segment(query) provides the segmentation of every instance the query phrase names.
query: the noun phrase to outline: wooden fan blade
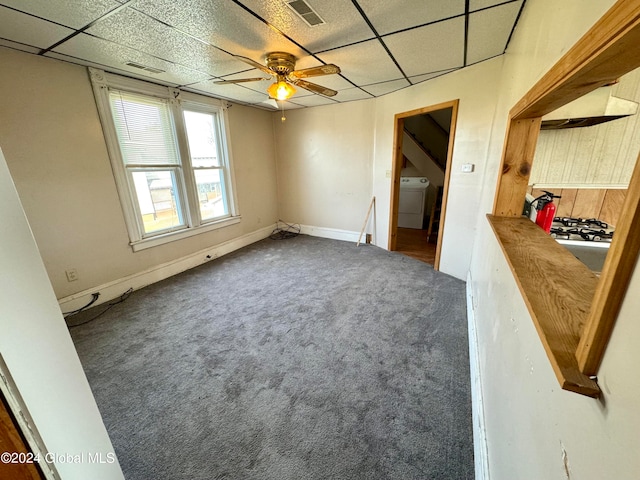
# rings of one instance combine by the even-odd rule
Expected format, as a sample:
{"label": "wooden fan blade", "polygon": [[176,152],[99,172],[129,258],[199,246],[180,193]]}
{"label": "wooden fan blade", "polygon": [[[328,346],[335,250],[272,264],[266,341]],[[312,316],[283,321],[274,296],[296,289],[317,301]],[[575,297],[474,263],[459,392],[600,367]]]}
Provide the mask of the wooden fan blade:
{"label": "wooden fan blade", "polygon": [[292,71],[289,75],[296,78],[305,78],[315,76],[327,75],[340,73],[341,71],[339,67],[333,64],[328,64],[322,66],[314,67],[298,70]]}
{"label": "wooden fan blade", "polygon": [[212,82],[215,84],[233,84],[256,81],[267,80],[269,80],[263,77],[258,77],[254,78],[250,78],[230,80],[224,80]]}
{"label": "wooden fan blade", "polygon": [[276,72],[273,71],[268,68],[264,65],[257,62],[247,57],[242,56],[238,55],[233,55],[235,59],[236,58],[270,75],[276,76]]}
{"label": "wooden fan blade", "polygon": [[297,80],[293,82],[295,85],[305,89],[314,93],[320,94],[325,96],[332,97],[336,95],[337,91],[330,89],[326,87],[302,80]]}

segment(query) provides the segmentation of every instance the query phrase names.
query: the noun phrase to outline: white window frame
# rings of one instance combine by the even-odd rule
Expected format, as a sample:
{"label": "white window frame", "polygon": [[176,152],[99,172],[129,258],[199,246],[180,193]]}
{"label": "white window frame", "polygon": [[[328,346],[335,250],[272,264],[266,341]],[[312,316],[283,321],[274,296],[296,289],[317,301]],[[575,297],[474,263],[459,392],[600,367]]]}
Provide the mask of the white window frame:
{"label": "white window frame", "polygon": [[[227,108],[223,101],[209,97],[194,94],[174,88],[154,84],[113,74],[89,67],[90,76],[120,201],[133,251],[138,251],[238,223],[242,220],[237,207],[228,124]],[[145,234],[134,186],[130,180],[123,160],[112,114],[109,96],[109,90],[119,90],[168,100],[181,163],[177,168],[183,172],[175,177],[178,187],[176,193],[183,204],[184,226],[155,233]],[[191,162],[183,114],[184,110],[217,114],[217,145],[229,213],[225,217],[201,221],[196,183]]]}

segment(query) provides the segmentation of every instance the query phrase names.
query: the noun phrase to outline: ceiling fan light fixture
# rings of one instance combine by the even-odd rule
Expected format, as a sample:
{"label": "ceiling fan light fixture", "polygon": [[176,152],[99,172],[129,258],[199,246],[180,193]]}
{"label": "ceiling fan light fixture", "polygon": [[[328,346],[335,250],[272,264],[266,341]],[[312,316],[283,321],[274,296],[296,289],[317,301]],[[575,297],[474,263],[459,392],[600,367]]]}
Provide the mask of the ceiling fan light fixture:
{"label": "ceiling fan light fixture", "polygon": [[278,81],[270,86],[267,90],[268,94],[273,98],[280,101],[289,99],[297,90],[290,84],[281,76],[278,76]]}

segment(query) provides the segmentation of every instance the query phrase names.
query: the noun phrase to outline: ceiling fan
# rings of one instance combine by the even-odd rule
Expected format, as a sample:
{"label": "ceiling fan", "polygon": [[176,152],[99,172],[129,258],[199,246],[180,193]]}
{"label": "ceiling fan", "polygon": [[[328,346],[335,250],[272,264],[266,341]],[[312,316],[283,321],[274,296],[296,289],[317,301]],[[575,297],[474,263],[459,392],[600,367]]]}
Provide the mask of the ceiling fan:
{"label": "ceiling fan", "polygon": [[[272,52],[266,54],[266,66],[246,57],[234,55],[234,57],[276,78],[275,82],[267,90],[270,97],[279,100],[285,100],[291,97],[296,91],[293,85],[297,86],[317,94],[331,97],[336,95],[337,91],[303,80],[303,78],[341,73],[340,67],[330,64],[298,70],[295,70],[296,57],[291,54],[284,52]],[[216,81],[215,84],[232,84],[266,80],[262,77]]]}

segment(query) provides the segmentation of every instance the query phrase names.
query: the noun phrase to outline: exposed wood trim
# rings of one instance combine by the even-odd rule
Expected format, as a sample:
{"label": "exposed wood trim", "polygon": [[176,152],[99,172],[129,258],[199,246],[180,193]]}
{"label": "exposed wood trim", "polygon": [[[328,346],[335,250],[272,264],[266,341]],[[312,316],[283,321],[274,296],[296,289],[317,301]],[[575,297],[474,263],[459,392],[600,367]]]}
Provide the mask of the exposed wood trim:
{"label": "exposed wood trim", "polygon": [[404,120],[405,116],[402,114],[396,114],[394,117],[394,123],[395,127],[394,134],[393,156],[391,179],[391,193],[390,191],[391,202],[389,226],[389,250],[395,251],[397,247],[398,210],[399,208],[400,174],[402,167],[403,157],[402,150],[404,127]]}
{"label": "exposed wood trim", "polygon": [[389,228],[389,250],[394,251],[397,247],[397,230],[399,197],[400,189],[400,174],[403,160],[402,147],[404,128],[404,119],[410,117],[448,108],[452,108],[451,124],[447,154],[447,160],[444,175],[443,197],[434,266],[434,270],[439,270],[441,252],[448,191],[450,177],[459,101],[459,99],[450,101],[396,114],[394,118],[394,135],[391,192],[391,202]]}
{"label": "exposed wood trim", "polygon": [[434,265],[434,270],[439,270],[441,254],[444,228],[448,201],[448,197],[452,167],[452,160],[453,156],[455,135],[457,126],[457,120],[459,104],[459,100],[457,99],[449,103],[449,105],[452,109],[451,125],[449,135],[449,142],[447,150],[447,157],[442,197],[442,202],[441,209],[438,232],[436,255]]}
{"label": "exposed wood trim", "polygon": [[532,118],[542,116],[570,102],[599,87],[615,81],[621,76],[640,66],[640,58],[637,47],[640,43],[640,2],[633,0],[619,0],[530,90],[509,112],[512,119]]}
{"label": "exposed wood trim", "polygon": [[[556,376],[562,388],[589,396],[596,397],[600,394],[600,390],[595,382],[580,371],[575,353],[588,312],[584,307],[590,303],[599,280],[588,268],[529,219],[522,217],[489,216],[487,216],[512,271]],[[551,270],[554,274],[548,275]]]}
{"label": "exposed wood trim", "polygon": [[576,354],[580,367],[585,374],[592,375],[596,374],[624,298],[640,252],[640,160],[635,167],[626,197],[623,209],[623,214],[618,223],[612,243],[604,265],[600,285],[594,296],[587,324],[581,337]]}
{"label": "exposed wood trim", "polygon": [[[529,174],[538,133],[532,124],[539,123],[541,116],[635,69],[640,67],[640,0],[619,0],[559,61],[558,61],[511,110],[502,161],[503,169],[499,178],[494,204],[493,215],[505,217],[502,221],[513,226],[518,223],[529,224],[528,220],[513,218],[518,216],[523,204],[525,189],[522,184]],[[614,238],[601,278],[591,298],[580,291],[585,274],[573,269],[565,275],[569,281],[566,289],[550,293],[559,307],[563,296],[570,295],[578,310],[589,312],[572,355],[584,376],[596,373],[637,261],[640,243],[640,175],[636,164],[636,171],[630,185]],[[531,313],[545,348],[553,353],[555,341],[564,346],[557,358],[562,358],[562,364],[571,359],[565,358],[574,340],[562,344],[563,331],[538,327],[548,307],[528,300],[534,287],[526,281],[527,268],[523,266],[523,260],[532,259],[530,252],[520,248],[504,248],[504,226],[496,229],[496,216],[490,220]],[[590,395],[589,391],[567,385],[565,371],[552,360],[552,364],[563,388]],[[560,274],[555,261],[548,265],[547,278]],[[521,235],[539,234],[532,223]],[[555,248],[555,242],[550,237],[545,241],[547,249]],[[549,250],[537,248],[538,255],[548,255]],[[570,329],[575,338],[575,323]],[[530,129],[522,122],[531,122]]]}
{"label": "exposed wood trim", "polygon": [[531,119],[515,120],[511,119],[508,125],[501,166],[501,174],[498,180],[497,192],[494,201],[493,214],[504,216],[521,216],[523,208],[523,200],[528,187],[528,183],[540,129],[541,117]]}

